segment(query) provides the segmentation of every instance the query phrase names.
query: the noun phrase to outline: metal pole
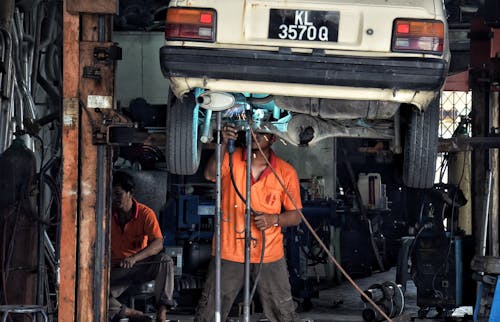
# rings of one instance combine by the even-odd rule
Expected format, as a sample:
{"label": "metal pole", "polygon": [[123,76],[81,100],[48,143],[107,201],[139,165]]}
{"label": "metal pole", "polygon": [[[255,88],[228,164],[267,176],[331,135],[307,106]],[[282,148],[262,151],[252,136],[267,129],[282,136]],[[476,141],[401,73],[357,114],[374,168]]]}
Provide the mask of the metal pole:
{"label": "metal pole", "polygon": [[[45,276],[47,272],[45,265],[45,249],[44,240],[45,232],[46,228],[44,223],[46,219],[45,217],[44,192],[44,185],[43,174],[44,168],[42,162],[44,161],[42,157],[40,160],[38,190],[38,209],[37,211],[39,219],[38,224],[38,247],[37,270],[37,295],[36,304],[43,305],[44,296]],[[43,157],[43,150],[42,154]]]}
{"label": "metal pole", "polygon": [[252,136],[250,130],[250,124],[246,124],[246,145],[247,149],[246,176],[246,204],[245,227],[245,252],[244,275],[244,322],[250,322],[250,257],[251,235],[251,197],[250,193],[251,185],[251,174],[252,152]]}
{"label": "metal pole", "polygon": [[94,300],[93,304],[94,308],[94,315],[95,321],[101,321],[101,300],[100,293],[102,289],[103,269],[103,260],[105,257],[105,238],[104,219],[106,215],[106,194],[109,193],[107,189],[105,179],[107,176],[104,170],[105,168],[107,171],[106,161],[107,147],[103,146],[97,146],[97,157],[98,165],[96,168],[97,183],[96,190],[96,203],[95,207],[96,213],[96,231],[95,252],[93,284],[94,290],[93,292]]}
{"label": "metal pole", "polygon": [[[500,174],[499,155],[499,149],[495,148],[490,150],[490,161],[492,176],[491,198],[489,211],[490,225],[490,252],[491,256],[499,257],[499,251],[500,253],[498,232],[499,226],[498,221],[500,216],[499,213],[499,204],[500,206],[499,195],[500,188],[499,181]],[[498,134],[500,125],[499,118],[499,92],[490,92],[490,116],[491,128],[494,134]]]}
{"label": "metal pole", "polygon": [[216,198],[215,221],[215,301],[214,322],[221,322],[221,237],[221,167],[222,163],[221,148],[221,142],[222,116],[221,112],[217,112],[217,128],[216,161],[217,165],[216,180]]}
{"label": "metal pole", "polygon": [[[96,177],[97,181],[96,186],[95,214],[96,218],[96,230],[95,253],[94,264],[93,287],[93,311],[95,321],[101,321],[101,306],[102,306],[100,293],[101,293],[103,285],[102,286],[103,267],[102,262],[105,255],[105,244],[103,220],[106,214],[106,193],[107,193],[104,168],[106,168],[106,147],[102,146],[97,146],[97,158]],[[104,16],[101,14],[98,18],[98,41],[102,42],[106,41],[106,29]]]}
{"label": "metal pole", "polygon": [[480,253],[483,256],[487,255],[486,254],[487,241],[488,229],[488,224],[489,220],[491,192],[492,182],[492,173],[489,169],[487,172],[488,178],[487,187],[484,205],[483,216],[483,221],[481,229],[482,234],[481,238]]}

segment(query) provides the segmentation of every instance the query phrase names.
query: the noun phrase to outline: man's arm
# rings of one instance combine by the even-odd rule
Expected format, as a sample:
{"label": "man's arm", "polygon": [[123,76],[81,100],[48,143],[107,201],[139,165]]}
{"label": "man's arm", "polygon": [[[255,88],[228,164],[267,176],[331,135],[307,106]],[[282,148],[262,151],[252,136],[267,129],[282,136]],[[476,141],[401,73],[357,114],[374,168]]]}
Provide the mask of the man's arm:
{"label": "man's arm", "polygon": [[[221,149],[221,156],[224,156],[227,151],[228,147],[228,141],[231,139],[236,141],[238,137],[236,128],[229,125],[225,125],[221,132],[222,136]],[[216,153],[213,154],[208,161],[204,170],[204,178],[210,181],[215,181],[216,177],[217,170]]]}
{"label": "man's arm", "polygon": [[150,243],[144,249],[137,253],[122,260],[120,264],[120,267],[126,268],[130,268],[134,266],[136,262],[158,254],[163,248],[163,239],[161,238],[156,238]]}
{"label": "man's arm", "polygon": [[285,227],[292,226],[296,226],[300,224],[301,218],[300,214],[298,210],[289,210],[283,212],[280,214],[258,214],[254,217],[254,221],[257,228],[261,230],[265,230],[266,229],[275,226]]}
{"label": "man's arm", "polygon": [[279,215],[279,226],[284,227],[292,226],[296,226],[300,224],[301,223],[301,219],[300,212],[297,210],[290,210],[284,212]]}

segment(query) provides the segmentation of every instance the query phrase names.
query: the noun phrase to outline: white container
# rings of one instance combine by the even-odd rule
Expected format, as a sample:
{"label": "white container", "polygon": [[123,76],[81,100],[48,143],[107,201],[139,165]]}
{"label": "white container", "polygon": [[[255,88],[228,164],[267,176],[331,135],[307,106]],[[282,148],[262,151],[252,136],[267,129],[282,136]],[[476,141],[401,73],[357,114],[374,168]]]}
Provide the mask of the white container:
{"label": "white container", "polygon": [[357,185],[361,196],[362,202],[365,207],[369,209],[378,209],[383,208],[382,193],[382,188],[381,177],[379,173],[370,173],[366,174],[364,173],[360,173],[358,179]]}

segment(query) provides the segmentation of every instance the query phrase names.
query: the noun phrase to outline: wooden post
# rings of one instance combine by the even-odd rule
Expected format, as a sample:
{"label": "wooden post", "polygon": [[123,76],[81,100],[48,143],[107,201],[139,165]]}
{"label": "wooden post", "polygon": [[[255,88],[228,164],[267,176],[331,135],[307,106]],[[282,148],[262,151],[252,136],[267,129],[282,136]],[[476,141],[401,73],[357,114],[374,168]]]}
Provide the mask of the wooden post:
{"label": "wooden post", "polygon": [[60,270],[59,302],[58,319],[62,321],[75,321],[76,311],[76,283],[77,227],[78,197],[79,193],[78,181],[79,175],[78,171],[79,165],[79,122],[80,124],[78,91],[79,69],[79,16],[67,12],[65,5],[63,11],[63,92],[62,167],[62,198],[61,213]]}
{"label": "wooden post", "polygon": [[[104,119],[112,112],[114,88],[114,59],[107,54],[113,45],[110,41],[112,28],[111,14],[116,10],[116,1],[86,2],[66,0],[64,10],[64,74],[63,151],[63,196],[61,234],[61,272],[59,321],[108,321],[107,311],[108,305],[110,242],[109,224],[110,216],[111,149],[101,140],[94,139],[101,133]],[[111,103],[101,106],[99,102]]]}

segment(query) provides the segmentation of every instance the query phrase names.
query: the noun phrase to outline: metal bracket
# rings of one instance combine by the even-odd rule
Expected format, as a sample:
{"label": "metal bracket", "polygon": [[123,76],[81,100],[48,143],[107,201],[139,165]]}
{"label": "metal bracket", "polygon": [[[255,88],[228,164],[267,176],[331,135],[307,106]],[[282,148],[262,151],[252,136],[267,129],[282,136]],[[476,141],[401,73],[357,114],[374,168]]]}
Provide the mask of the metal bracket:
{"label": "metal bracket", "polygon": [[490,274],[499,275],[500,273],[500,257],[488,256],[481,256],[475,255],[477,256],[474,256],[471,262],[471,269],[477,272],[482,272],[486,274]]}
{"label": "metal bracket", "polygon": [[101,70],[99,67],[89,66],[84,66],[83,69],[83,78],[87,78],[94,79],[100,81],[102,78],[101,74]]}
{"label": "metal bracket", "polygon": [[[122,59],[122,48],[115,45],[108,47],[95,47],[93,51],[93,60],[95,64],[111,65],[116,61]],[[102,71],[100,67],[94,66],[83,66],[83,78],[93,79],[98,81],[102,81]]]}
{"label": "metal bracket", "polygon": [[118,60],[122,59],[122,48],[115,45],[113,45],[109,47],[95,47],[93,53],[94,61],[97,63],[110,64]]}
{"label": "metal bracket", "polygon": [[438,143],[438,152],[450,152],[471,151],[475,149],[491,149],[500,147],[500,136],[496,134],[492,134],[486,137],[453,137],[449,139],[440,139]]}
{"label": "metal bracket", "polygon": [[103,125],[95,125],[93,133],[93,144],[98,145],[123,146],[130,146],[133,144],[143,144],[149,140],[153,140],[151,138],[152,134],[139,127],[137,123],[125,122],[118,122],[107,119],[100,123]]}

